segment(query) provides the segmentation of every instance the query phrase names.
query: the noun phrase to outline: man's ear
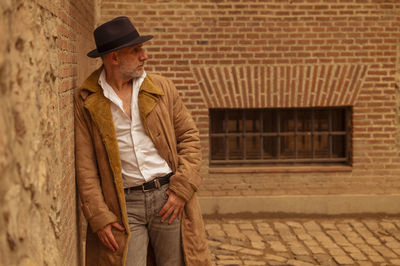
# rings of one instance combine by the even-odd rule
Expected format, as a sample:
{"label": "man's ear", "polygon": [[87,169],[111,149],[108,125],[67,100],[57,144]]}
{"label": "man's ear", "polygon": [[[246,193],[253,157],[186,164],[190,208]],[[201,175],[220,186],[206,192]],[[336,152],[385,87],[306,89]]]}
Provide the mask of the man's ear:
{"label": "man's ear", "polygon": [[111,60],[116,63],[118,62],[118,54],[116,52],[112,52],[111,55]]}
{"label": "man's ear", "polygon": [[119,56],[118,56],[117,52],[111,52],[107,54],[106,54],[104,59],[108,61],[107,62],[113,65],[118,64],[119,60]]}

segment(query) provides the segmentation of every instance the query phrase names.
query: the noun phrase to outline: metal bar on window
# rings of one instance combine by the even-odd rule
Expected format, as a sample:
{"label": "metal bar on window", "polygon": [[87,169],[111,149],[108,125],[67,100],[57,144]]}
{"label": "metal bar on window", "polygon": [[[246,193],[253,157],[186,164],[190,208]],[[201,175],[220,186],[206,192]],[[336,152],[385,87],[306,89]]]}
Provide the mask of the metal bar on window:
{"label": "metal bar on window", "polygon": [[264,113],[263,111],[260,111],[260,137],[259,135],[260,141],[260,158],[263,159],[264,159],[264,139],[263,135],[264,131],[264,127],[263,123]]}
{"label": "metal bar on window", "polygon": [[320,162],[328,163],[345,162],[348,160],[345,158],[316,158],[311,160],[309,159],[287,159],[283,160],[279,159],[257,160],[227,160],[229,161],[223,160],[213,160],[213,163],[218,164],[225,164],[229,163],[236,164],[240,163],[244,164],[248,163],[250,164],[254,164],[261,163],[259,164],[272,163],[282,163],[283,161],[287,163],[322,163]]}
{"label": "metal bar on window", "polygon": [[328,137],[329,153],[329,158],[333,158],[333,148],[332,141],[333,143],[332,128],[332,122],[333,124],[332,118],[332,114],[333,110],[331,108],[328,112],[328,129],[329,133]]}
{"label": "metal bar on window", "polygon": [[315,109],[312,109],[311,112],[311,137],[312,153],[312,159],[316,158],[315,157],[315,137],[314,133],[315,129]]}
{"label": "metal bar on window", "polygon": [[209,147],[208,152],[210,160],[211,162],[213,157],[212,151],[212,147],[211,149],[212,143],[213,129],[212,124],[213,126],[213,119],[215,119],[215,116],[213,114],[213,110],[211,109],[209,109],[209,140]]}
{"label": "metal bar on window", "polygon": [[352,113],[348,110],[350,110],[350,108],[346,108],[345,111],[345,127],[346,131],[345,142],[345,155],[347,159],[347,162],[350,163],[350,135],[351,123],[351,119],[350,114]]}
{"label": "metal bar on window", "polygon": [[225,127],[225,134],[226,134],[224,138],[225,142],[225,160],[229,160],[229,142],[228,137],[229,119],[228,111],[226,110],[224,110]]}
{"label": "metal bar on window", "polygon": [[[314,132],[315,135],[322,135],[320,136],[327,135],[341,135],[346,136],[346,131],[334,131],[330,133],[331,132],[326,131],[322,131],[320,132]],[[246,133],[246,136],[265,136],[263,137],[270,136],[278,136],[278,135],[277,133]],[[227,135],[232,136],[241,136],[244,134],[240,133],[231,133],[227,134],[223,133],[212,133],[211,136],[216,137],[223,137]],[[279,135],[284,136],[294,136],[294,132],[281,132]],[[297,136],[309,136],[311,132],[297,132]]]}
{"label": "metal bar on window", "polygon": [[242,110],[241,115],[242,133],[241,139],[243,144],[242,154],[242,158],[245,160],[247,159],[246,152],[246,137],[245,139],[246,133],[246,118],[245,116],[246,110]]}
{"label": "metal bar on window", "polygon": [[280,112],[279,108],[276,112],[277,116],[277,159],[280,159],[281,141],[280,132]]}
{"label": "metal bar on window", "polygon": [[293,117],[294,121],[294,151],[295,159],[297,159],[298,158],[297,153],[298,153],[297,148],[297,110],[294,110],[294,119]]}

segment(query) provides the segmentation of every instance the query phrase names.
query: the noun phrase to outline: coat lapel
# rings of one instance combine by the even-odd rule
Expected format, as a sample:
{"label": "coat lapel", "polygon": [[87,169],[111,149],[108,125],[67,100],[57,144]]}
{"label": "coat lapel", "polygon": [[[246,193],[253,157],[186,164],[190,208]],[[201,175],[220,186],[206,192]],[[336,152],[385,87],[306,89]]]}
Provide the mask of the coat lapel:
{"label": "coat lapel", "polygon": [[113,173],[115,186],[117,193],[122,213],[123,221],[125,228],[129,228],[127,216],[122,176],[122,169],[117,140],[109,100],[104,96],[103,91],[98,84],[98,79],[101,73],[102,67],[94,72],[85,82],[82,87],[91,92],[84,101],[84,106],[89,112],[91,117],[100,133],[103,142],[107,153],[111,169]]}
{"label": "coat lapel", "polygon": [[146,77],[141,85],[138,97],[138,103],[140,115],[142,121],[145,121],[146,116],[153,110],[156,105],[158,101],[160,96],[164,95],[163,91],[155,84],[154,83],[149,76],[150,75],[146,75]]}

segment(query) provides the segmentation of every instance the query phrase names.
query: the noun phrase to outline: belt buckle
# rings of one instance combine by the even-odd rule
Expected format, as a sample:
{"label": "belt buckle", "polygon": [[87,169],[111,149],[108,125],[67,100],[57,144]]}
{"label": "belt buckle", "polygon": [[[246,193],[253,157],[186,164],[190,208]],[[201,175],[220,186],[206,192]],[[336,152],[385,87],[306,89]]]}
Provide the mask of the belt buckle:
{"label": "belt buckle", "polygon": [[[161,186],[159,181],[157,177],[156,179],[155,179],[149,182],[153,182],[155,184],[155,188],[159,189]],[[147,189],[147,191],[144,187],[144,185],[145,183],[141,185],[142,191],[142,192],[146,192],[151,190],[152,189]]]}

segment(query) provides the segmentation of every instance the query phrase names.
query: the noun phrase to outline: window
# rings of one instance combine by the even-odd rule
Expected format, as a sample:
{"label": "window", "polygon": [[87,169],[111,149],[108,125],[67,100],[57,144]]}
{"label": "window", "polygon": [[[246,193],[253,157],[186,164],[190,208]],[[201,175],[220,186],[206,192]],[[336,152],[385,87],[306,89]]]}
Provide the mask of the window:
{"label": "window", "polygon": [[320,108],[274,109],[210,109],[210,165],[227,164],[255,164],[259,163],[266,164],[301,163],[309,164],[314,163],[341,163],[350,164],[351,130],[351,107],[343,108]]}

